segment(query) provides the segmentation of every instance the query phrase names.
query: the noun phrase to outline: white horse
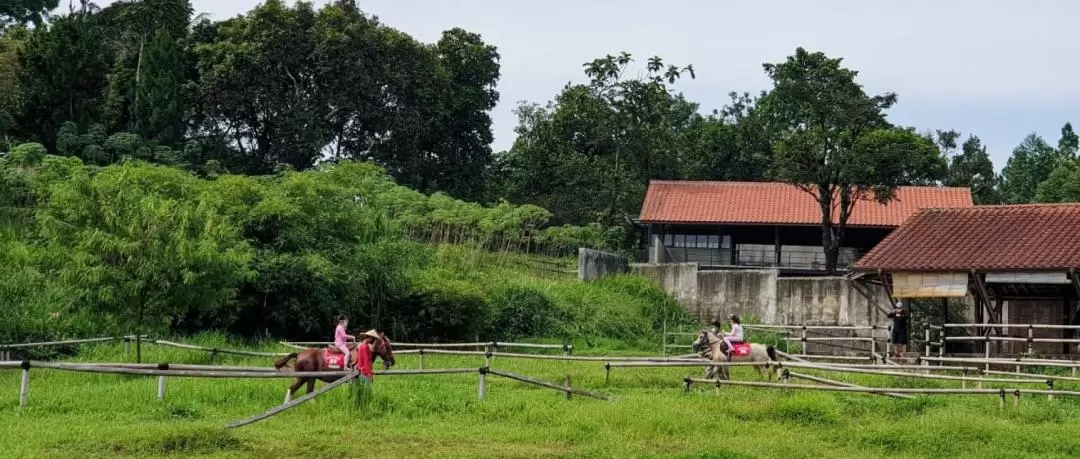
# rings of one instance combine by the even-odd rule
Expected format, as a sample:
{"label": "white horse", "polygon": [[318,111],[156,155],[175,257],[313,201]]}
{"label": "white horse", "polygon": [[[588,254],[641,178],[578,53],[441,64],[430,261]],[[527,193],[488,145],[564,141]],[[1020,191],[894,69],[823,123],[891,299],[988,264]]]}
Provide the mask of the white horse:
{"label": "white horse", "polygon": [[[724,340],[710,330],[702,330],[692,345],[695,352],[706,347],[708,348],[708,356],[714,362],[730,361],[735,362],[758,362],[762,364],[753,366],[760,376],[764,376],[761,370],[766,369],[768,376],[768,380],[772,381],[776,368],[769,364],[770,361],[778,361],[774,346],[755,343],[750,344],[751,350],[749,354],[740,356],[734,355],[728,359],[726,352],[726,344]],[[719,369],[722,379],[730,379],[727,366],[710,366],[706,372],[706,379],[712,379]]]}

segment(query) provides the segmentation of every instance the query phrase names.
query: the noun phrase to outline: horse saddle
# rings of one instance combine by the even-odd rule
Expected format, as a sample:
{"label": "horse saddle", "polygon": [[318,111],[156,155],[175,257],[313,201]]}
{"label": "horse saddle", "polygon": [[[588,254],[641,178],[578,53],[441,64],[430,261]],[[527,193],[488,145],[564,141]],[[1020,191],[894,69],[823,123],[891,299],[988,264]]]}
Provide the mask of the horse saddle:
{"label": "horse saddle", "polygon": [[732,343],[732,356],[736,357],[740,357],[750,355],[752,350],[751,344],[747,342],[740,343]]}
{"label": "horse saddle", "polygon": [[331,346],[326,348],[325,347],[324,355],[325,363],[329,369],[342,369],[346,367],[346,357],[338,348]]}

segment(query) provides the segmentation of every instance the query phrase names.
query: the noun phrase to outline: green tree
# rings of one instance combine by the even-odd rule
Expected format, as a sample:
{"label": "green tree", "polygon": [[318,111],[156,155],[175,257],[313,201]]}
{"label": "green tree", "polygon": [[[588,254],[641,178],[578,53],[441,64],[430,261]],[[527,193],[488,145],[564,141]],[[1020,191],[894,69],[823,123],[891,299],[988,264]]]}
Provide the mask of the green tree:
{"label": "green tree", "polygon": [[1062,156],[1041,137],[1033,133],[1025,138],[1014,150],[1001,174],[1001,191],[1004,202],[1012,204],[1022,204],[1034,202],[1039,184],[1048,178],[1053,171],[1061,164]]}
{"label": "green tree", "polygon": [[774,146],[774,161],[771,174],[774,178],[792,184],[812,195],[819,203],[822,214],[822,239],[827,271],[836,272],[839,253],[849,217],[858,201],[872,199],[883,203],[892,200],[896,186],[914,183],[924,183],[944,177],[945,160],[932,140],[910,130],[893,128],[885,116],[885,111],[898,101],[895,94],[868,96],[856,81],[857,72],[843,67],[839,58],[830,58],[819,52],[811,53],[799,47],[784,63],[764,64],[764,69],[773,82],[773,87],[761,100],[760,109],[769,128],[779,139]]}
{"label": "green tree", "polygon": [[[291,9],[280,0],[269,0],[244,15],[218,24],[211,33],[212,42],[196,44],[194,51],[197,59],[201,134],[221,137],[228,140],[239,155],[250,158],[248,172],[259,173],[271,172],[280,165],[287,165],[297,170],[311,168],[331,138],[330,126],[326,121],[335,110],[323,87],[328,80],[314,77],[322,65],[315,57],[316,42],[311,30],[316,21],[316,14],[309,3],[301,2]],[[359,68],[337,67],[344,72],[365,72]]]}
{"label": "green tree", "polygon": [[22,110],[23,98],[23,91],[19,82],[20,67],[19,60],[19,55],[30,32],[25,28],[10,28],[0,35],[0,151],[6,151],[10,145],[9,133],[15,126],[15,119]]}
{"label": "green tree", "polygon": [[[193,11],[189,0],[128,0],[117,5],[117,25],[122,31],[123,43],[114,69],[113,88],[115,93],[131,95],[130,115],[133,122],[121,128],[137,133],[145,138],[158,140],[168,144],[178,141],[183,134],[186,108],[182,89],[185,83],[184,77],[188,64],[184,50],[191,15]],[[134,61],[134,69],[127,68]]]}
{"label": "green tree", "polygon": [[971,187],[974,202],[979,205],[996,204],[1000,202],[997,188],[998,180],[986,148],[977,136],[969,135],[968,139],[963,143],[960,154],[951,155],[948,174],[945,185],[960,187]]}
{"label": "green tree", "polygon": [[106,45],[106,29],[101,26],[100,19],[88,5],[84,8],[59,18],[46,27],[35,28],[19,53],[19,86],[22,92],[22,109],[15,118],[16,127],[11,133],[17,137],[38,140],[52,151],[58,129],[65,121],[71,121],[80,126],[87,126],[99,120],[108,86],[108,73],[111,63],[111,56]]}
{"label": "green tree", "polygon": [[165,330],[198,309],[213,310],[231,301],[244,281],[251,276],[252,252],[237,228],[220,210],[220,198],[206,190],[194,177],[174,169],[125,163],[91,176],[86,168],[73,169],[70,177],[51,187],[48,203],[39,213],[41,234],[50,246],[63,247],[67,257],[57,266],[59,275],[72,289],[76,304],[94,309],[104,316],[113,316],[140,332]]}
{"label": "green tree", "polygon": [[0,31],[2,31],[8,26],[12,24],[32,24],[37,27],[40,27],[48,17],[48,12],[56,8],[59,4],[59,0],[4,0],[0,2]]}
{"label": "green tree", "polygon": [[517,140],[511,150],[501,155],[494,174],[498,179],[494,194],[518,202],[537,204],[550,210],[556,223],[585,224],[597,221],[606,226],[626,226],[627,218],[638,213],[648,180],[681,178],[689,171],[716,170],[717,164],[703,150],[717,149],[727,133],[715,128],[721,122],[715,118],[705,118],[697,113],[698,106],[673,92],[670,86],[684,75],[693,76],[692,67],[666,66],[658,56],[647,61],[644,77],[630,78],[624,76],[633,62],[631,54],[623,53],[618,56],[607,56],[585,64],[585,73],[590,79],[589,84],[567,85],[553,101],[545,106],[525,104],[518,108]]}

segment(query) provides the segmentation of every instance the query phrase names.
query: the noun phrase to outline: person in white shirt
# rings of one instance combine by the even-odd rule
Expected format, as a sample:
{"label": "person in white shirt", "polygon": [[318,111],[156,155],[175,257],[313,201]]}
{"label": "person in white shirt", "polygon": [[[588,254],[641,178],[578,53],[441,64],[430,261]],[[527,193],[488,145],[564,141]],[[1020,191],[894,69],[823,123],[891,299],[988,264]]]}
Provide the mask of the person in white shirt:
{"label": "person in white shirt", "polygon": [[724,339],[728,356],[730,359],[733,349],[733,344],[744,342],[743,331],[741,326],[739,317],[733,313],[729,318],[732,321],[731,332],[724,335],[723,339]]}

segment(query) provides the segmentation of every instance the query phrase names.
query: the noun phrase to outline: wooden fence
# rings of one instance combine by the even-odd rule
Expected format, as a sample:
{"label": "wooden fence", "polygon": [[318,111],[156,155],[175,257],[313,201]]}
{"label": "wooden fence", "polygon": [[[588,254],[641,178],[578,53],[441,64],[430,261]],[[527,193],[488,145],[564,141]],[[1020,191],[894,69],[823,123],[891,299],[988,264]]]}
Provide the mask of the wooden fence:
{"label": "wooden fence", "polygon": [[[791,352],[788,343],[799,342],[804,353],[798,355],[808,358],[814,358],[840,360],[871,360],[888,363],[887,355],[891,353],[891,326],[858,326],[785,324],[781,325],[761,324],[742,325],[745,330],[756,330],[782,334],[778,347],[782,344],[784,352]],[[839,343],[868,343],[869,348],[866,356],[810,354],[805,352],[809,343],[845,348],[849,347]],[[690,349],[692,345],[671,343],[671,338],[696,338],[699,332],[675,331],[668,331],[666,322],[663,327],[662,355],[666,355],[669,349]],[[813,333],[830,331],[870,332],[870,336],[809,336]],[[885,332],[885,336],[878,336],[878,332]],[[878,352],[884,349],[884,355]]]}

